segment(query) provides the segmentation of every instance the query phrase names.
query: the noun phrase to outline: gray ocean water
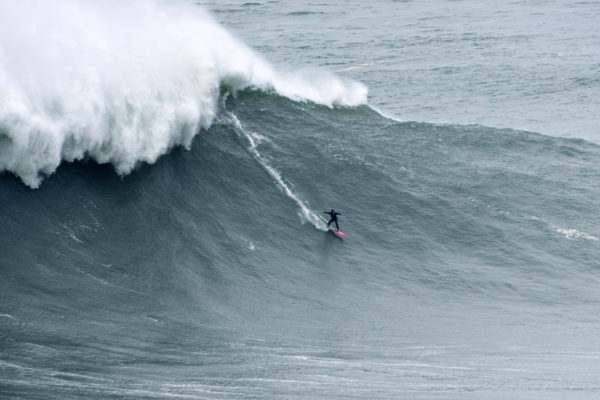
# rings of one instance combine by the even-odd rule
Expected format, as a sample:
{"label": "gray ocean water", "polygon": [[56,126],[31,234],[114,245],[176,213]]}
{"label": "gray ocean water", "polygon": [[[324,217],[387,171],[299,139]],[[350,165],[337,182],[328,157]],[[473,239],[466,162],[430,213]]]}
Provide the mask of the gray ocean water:
{"label": "gray ocean water", "polygon": [[[599,248],[600,148],[600,2],[350,1],[205,1],[135,2],[58,0],[52,3],[0,1],[0,398],[24,399],[596,399],[600,394]],[[338,209],[344,240],[327,231],[324,210]]]}

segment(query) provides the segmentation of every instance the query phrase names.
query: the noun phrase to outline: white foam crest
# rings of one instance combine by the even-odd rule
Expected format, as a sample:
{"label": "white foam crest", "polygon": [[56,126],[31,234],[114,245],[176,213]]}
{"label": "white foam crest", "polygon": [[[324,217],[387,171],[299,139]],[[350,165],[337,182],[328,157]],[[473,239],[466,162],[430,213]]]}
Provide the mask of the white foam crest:
{"label": "white foam crest", "polygon": [[11,171],[30,187],[38,187],[43,176],[54,172],[62,160],[71,161],[89,157],[100,163],[112,163],[120,174],[127,174],[140,162],[152,163],[175,145],[190,146],[193,137],[200,129],[209,127],[216,115],[220,84],[224,82],[236,88],[253,87],[275,91],[294,100],[307,100],[326,105],[354,105],[366,102],[366,88],[358,83],[348,82],[324,73],[309,80],[304,74],[280,72],[231,35],[198,7],[188,2],[93,0],[20,1],[0,0],[0,171]]}
{"label": "white foam crest", "polygon": [[579,231],[575,229],[568,229],[556,227],[554,227],[555,231],[563,235],[568,239],[582,239],[594,241],[600,240],[596,237],[587,233]]}
{"label": "white foam crest", "polygon": [[[331,106],[357,106],[367,103],[368,88],[360,82],[342,79],[327,71],[311,69],[292,72],[279,72],[272,74],[271,83],[276,92],[293,100],[309,100],[316,103]],[[308,86],[307,82],[312,82]]]}
{"label": "white foam crest", "polygon": [[258,162],[268,173],[273,179],[282,192],[299,206],[298,214],[302,222],[309,222],[316,228],[323,231],[327,231],[327,227],[321,218],[310,208],[306,202],[302,200],[293,192],[288,184],[284,180],[280,172],[273,167],[258,151],[258,144],[266,139],[255,132],[248,132],[243,128],[241,123],[237,117],[232,113],[228,111],[227,115],[239,135],[246,139],[249,145],[248,150]]}
{"label": "white foam crest", "polygon": [[562,228],[556,225],[547,222],[538,217],[534,216],[527,217],[532,220],[539,221],[547,224],[551,229],[560,234],[571,240],[577,239],[581,239],[593,241],[600,241],[598,237],[592,235],[572,228]]}

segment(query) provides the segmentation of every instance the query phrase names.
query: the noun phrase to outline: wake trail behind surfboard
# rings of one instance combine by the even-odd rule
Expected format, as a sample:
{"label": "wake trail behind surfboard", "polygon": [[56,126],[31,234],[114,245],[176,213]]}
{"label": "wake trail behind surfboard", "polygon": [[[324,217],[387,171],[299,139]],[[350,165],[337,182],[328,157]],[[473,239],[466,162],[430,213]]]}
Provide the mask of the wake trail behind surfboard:
{"label": "wake trail behind surfboard", "polygon": [[298,214],[302,221],[309,221],[317,230],[328,231],[327,227],[319,215],[309,208],[305,201],[301,200],[290,188],[283,179],[280,172],[275,169],[258,151],[258,144],[266,138],[255,132],[247,132],[233,112],[226,112],[225,114],[230,123],[234,126],[234,130],[239,136],[247,141],[249,145],[247,149],[258,162],[268,173],[274,180],[279,188],[286,196],[295,201],[299,208]]}

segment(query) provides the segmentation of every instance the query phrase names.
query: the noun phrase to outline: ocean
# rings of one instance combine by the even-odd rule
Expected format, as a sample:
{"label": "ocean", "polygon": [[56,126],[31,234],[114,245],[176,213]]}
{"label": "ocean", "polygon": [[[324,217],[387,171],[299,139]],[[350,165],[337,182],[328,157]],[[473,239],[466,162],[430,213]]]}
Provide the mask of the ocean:
{"label": "ocean", "polygon": [[[0,1],[0,399],[596,399],[600,394],[600,214],[600,1],[372,1],[328,0],[316,1],[58,0]],[[328,231],[325,210],[338,210],[343,239]]]}

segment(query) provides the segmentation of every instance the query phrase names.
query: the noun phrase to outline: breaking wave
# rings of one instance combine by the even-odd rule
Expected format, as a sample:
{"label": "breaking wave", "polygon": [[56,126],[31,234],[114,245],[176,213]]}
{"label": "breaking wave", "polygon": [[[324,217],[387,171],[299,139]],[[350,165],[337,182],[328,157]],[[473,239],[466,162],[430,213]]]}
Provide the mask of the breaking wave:
{"label": "breaking wave", "polygon": [[153,163],[171,148],[180,145],[188,148],[199,130],[210,126],[215,119],[222,85],[234,90],[251,87],[276,93],[294,100],[309,101],[328,106],[351,106],[366,103],[367,87],[357,82],[345,80],[327,72],[289,72],[277,69],[215,22],[212,17],[197,6],[182,2],[136,1],[131,2],[59,0],[51,3],[35,0],[23,2],[0,1],[0,171],[11,171],[32,189],[38,187],[45,176],[53,173],[63,160],[70,161],[89,158],[99,163],[111,163],[119,174],[127,174],[141,162]]}

